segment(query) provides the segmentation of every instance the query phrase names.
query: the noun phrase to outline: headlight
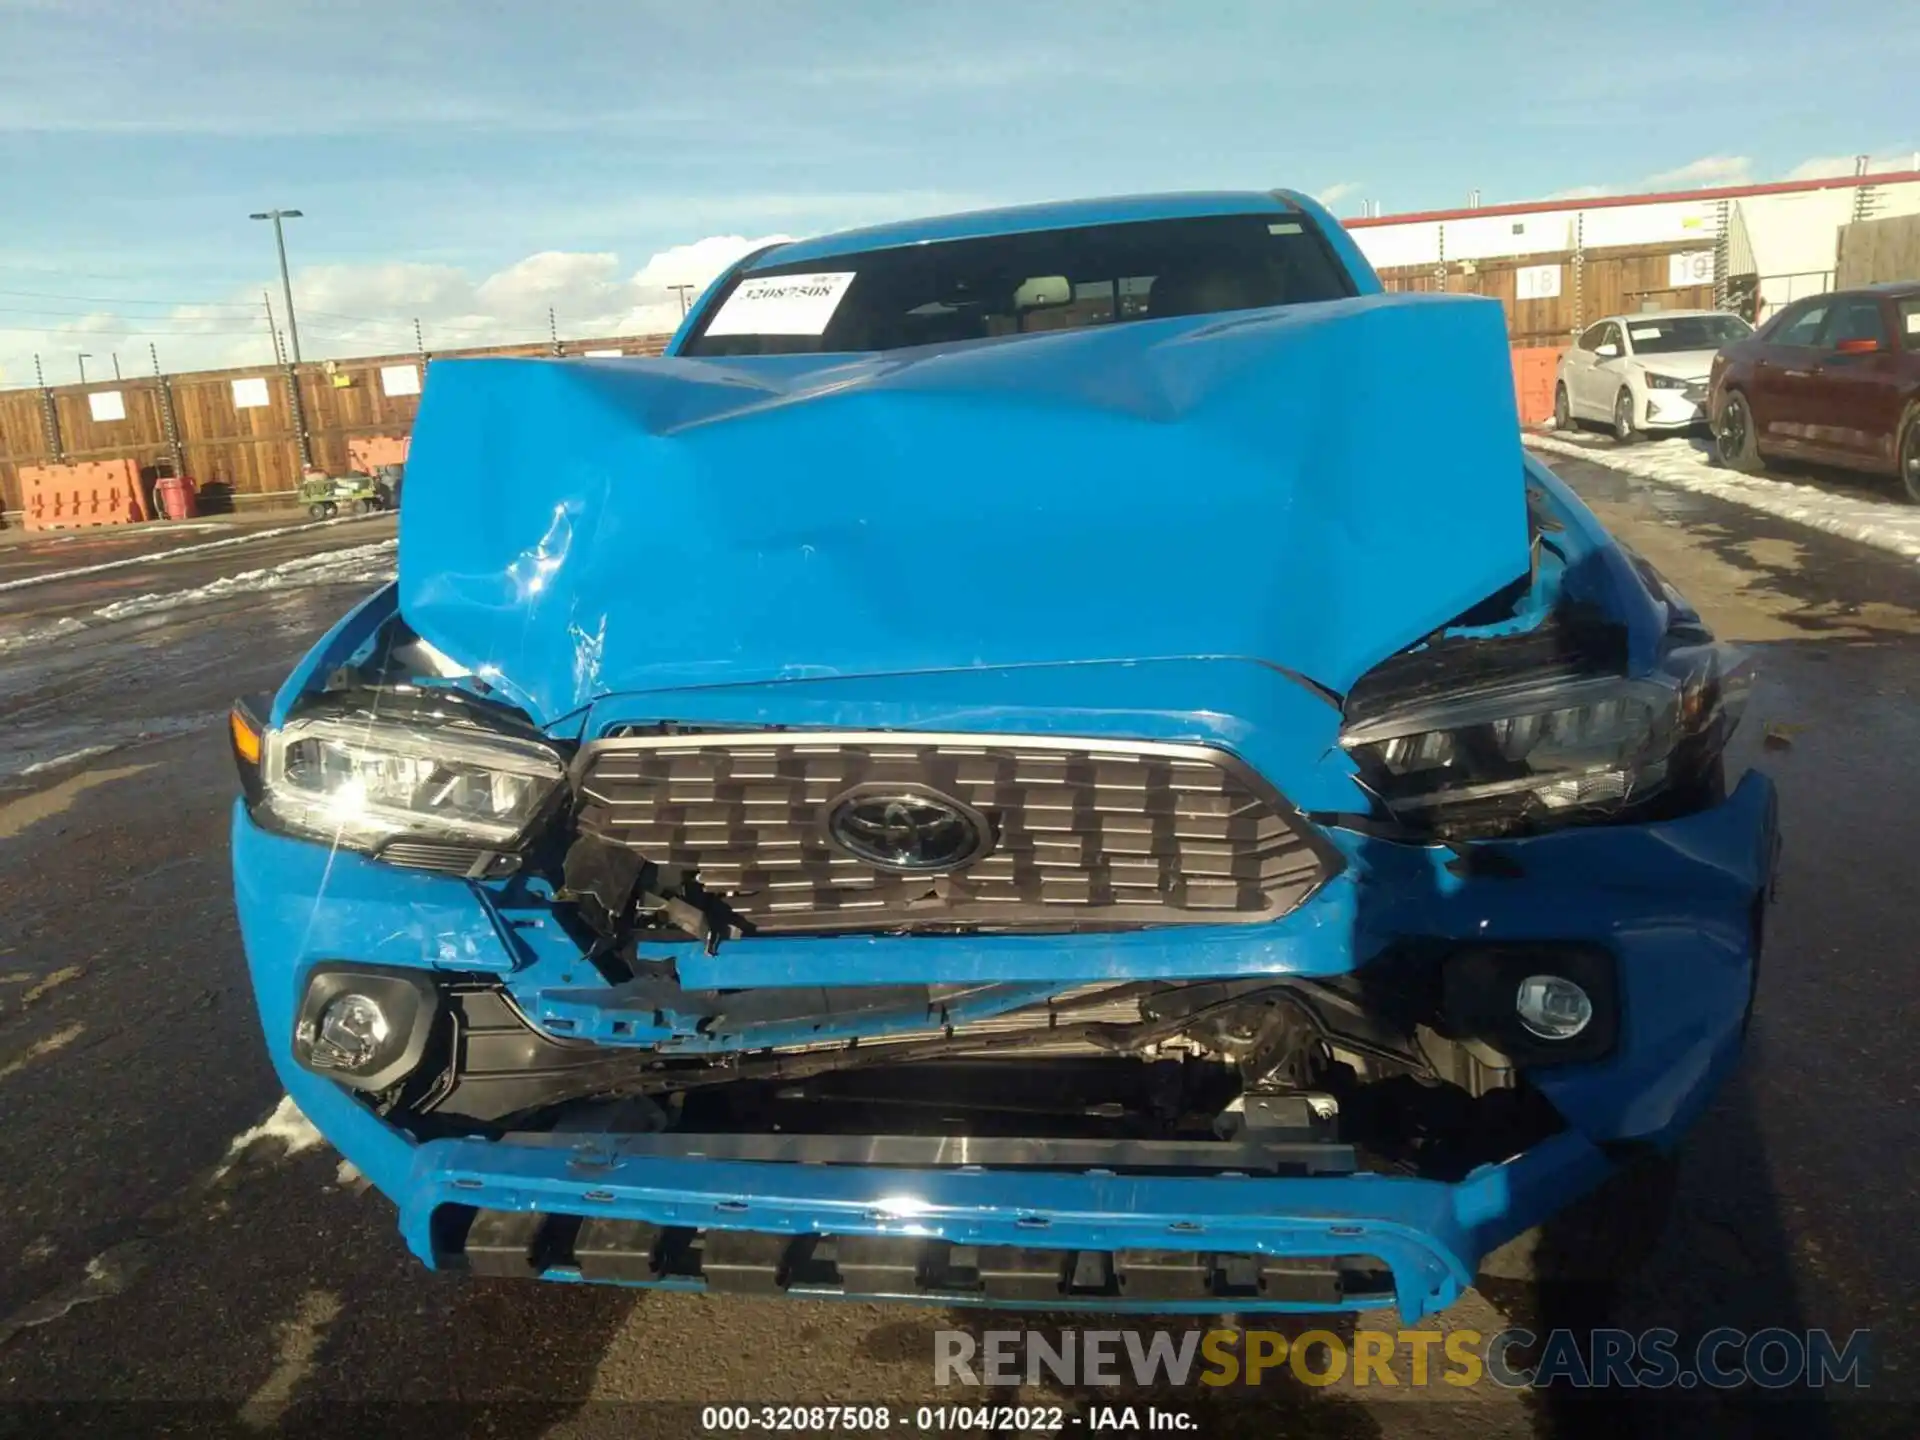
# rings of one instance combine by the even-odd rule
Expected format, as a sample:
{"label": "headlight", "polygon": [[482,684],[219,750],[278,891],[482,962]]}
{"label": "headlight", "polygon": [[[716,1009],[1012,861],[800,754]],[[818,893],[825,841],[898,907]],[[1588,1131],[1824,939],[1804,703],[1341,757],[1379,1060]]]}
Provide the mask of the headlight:
{"label": "headlight", "polygon": [[295,718],[266,736],[262,772],[263,802],[274,820],[290,831],[355,849],[376,850],[395,838],[463,842],[484,847],[509,848],[519,841],[545,808],[565,777],[558,752],[539,742],[456,724],[425,725],[361,716]]}
{"label": "headlight", "polygon": [[1646,372],[1644,376],[1645,382],[1649,388],[1667,390],[1684,390],[1690,383],[1679,378],[1651,372]]}
{"label": "headlight", "polygon": [[1750,680],[1747,665],[1723,646],[1710,643],[1671,650],[1657,672],[1644,678],[1558,676],[1457,691],[1348,726],[1340,742],[1355,761],[1361,782],[1401,823],[1445,839],[1515,833],[1612,813],[1705,775],[1738,718]]}

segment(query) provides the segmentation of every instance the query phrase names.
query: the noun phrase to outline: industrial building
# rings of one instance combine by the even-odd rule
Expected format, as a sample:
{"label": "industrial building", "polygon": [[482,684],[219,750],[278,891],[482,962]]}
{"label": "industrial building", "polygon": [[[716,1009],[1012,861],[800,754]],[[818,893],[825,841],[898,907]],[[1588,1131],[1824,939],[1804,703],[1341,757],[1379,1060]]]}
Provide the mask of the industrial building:
{"label": "industrial building", "polygon": [[[1920,156],[1904,171],[1639,195],[1598,196],[1358,218],[1344,222],[1372,263],[1390,283],[1426,274],[1469,276],[1486,267],[1520,270],[1512,301],[1562,298],[1585,288],[1577,273],[1555,277],[1542,273],[1548,264],[1576,269],[1607,253],[1666,251],[1668,284],[1648,284],[1618,296],[1627,304],[1605,308],[1671,308],[1705,302],[1735,306],[1758,320],[1793,298],[1834,288],[1842,229],[1857,222],[1920,215]],[[1569,331],[1605,312],[1586,303],[1567,318]],[[1481,288],[1468,285],[1402,285],[1394,288]],[[1533,256],[1543,264],[1514,265]],[[1858,280],[1908,277],[1869,275]]]}

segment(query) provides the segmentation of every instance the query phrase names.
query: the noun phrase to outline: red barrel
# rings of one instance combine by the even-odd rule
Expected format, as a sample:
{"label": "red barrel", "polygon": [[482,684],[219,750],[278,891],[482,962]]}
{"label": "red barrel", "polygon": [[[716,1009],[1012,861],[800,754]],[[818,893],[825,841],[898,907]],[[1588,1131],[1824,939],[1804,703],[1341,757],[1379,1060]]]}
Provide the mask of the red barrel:
{"label": "red barrel", "polygon": [[196,513],[196,484],[190,477],[165,476],[158,479],[155,484],[155,494],[156,506],[164,517],[171,520],[191,519]]}

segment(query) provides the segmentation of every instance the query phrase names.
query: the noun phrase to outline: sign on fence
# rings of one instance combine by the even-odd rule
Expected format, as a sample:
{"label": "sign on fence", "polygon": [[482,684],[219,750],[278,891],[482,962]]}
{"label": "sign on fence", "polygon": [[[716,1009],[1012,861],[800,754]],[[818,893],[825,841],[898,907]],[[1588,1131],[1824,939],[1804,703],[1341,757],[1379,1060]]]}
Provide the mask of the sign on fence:
{"label": "sign on fence", "polygon": [[235,379],[231,382],[232,403],[235,409],[260,408],[270,404],[265,377],[247,377]]}
{"label": "sign on fence", "polygon": [[118,421],[127,418],[122,391],[107,391],[89,392],[88,399],[90,415],[94,421]]}
{"label": "sign on fence", "polygon": [[1668,285],[1674,289],[1713,285],[1714,281],[1714,252],[1710,250],[1676,252],[1668,257],[1669,267]]}
{"label": "sign on fence", "polygon": [[1516,299],[1521,300],[1552,299],[1561,295],[1562,266],[1556,264],[1521,267],[1516,270]]}
{"label": "sign on fence", "polygon": [[411,365],[392,365],[382,367],[380,372],[384,394],[388,396],[416,395],[422,392],[418,367]]}

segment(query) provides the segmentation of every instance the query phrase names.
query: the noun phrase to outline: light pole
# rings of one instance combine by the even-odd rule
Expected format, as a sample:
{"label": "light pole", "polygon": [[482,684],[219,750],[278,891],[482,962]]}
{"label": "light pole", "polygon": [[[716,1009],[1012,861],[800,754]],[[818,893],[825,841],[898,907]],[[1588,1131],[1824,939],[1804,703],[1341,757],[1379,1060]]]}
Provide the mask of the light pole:
{"label": "light pole", "polygon": [[293,364],[298,365],[301,357],[293,304],[282,224],[284,218],[302,218],[301,210],[276,208],[268,211],[254,213],[249,217],[254,220],[270,220],[273,225],[286,308],[288,337]]}
{"label": "light pole", "polygon": [[688,294],[695,287],[690,284],[683,283],[670,285],[666,287],[678,294],[683,319],[689,310]]}
{"label": "light pole", "polygon": [[79,382],[83,385],[87,383],[85,362],[88,358],[92,358],[90,352],[78,352],[76,357],[79,371]]}

